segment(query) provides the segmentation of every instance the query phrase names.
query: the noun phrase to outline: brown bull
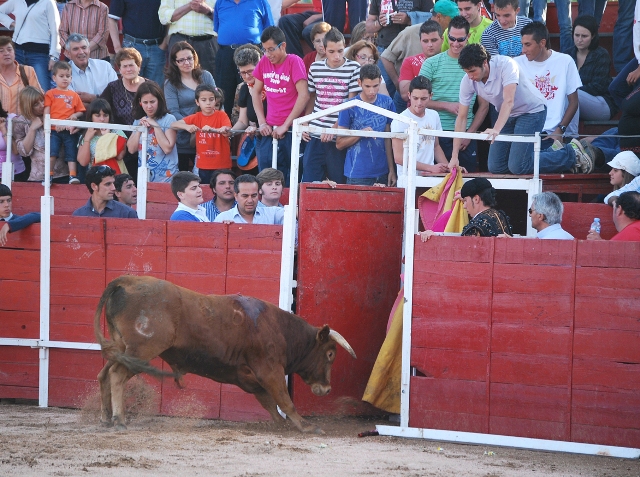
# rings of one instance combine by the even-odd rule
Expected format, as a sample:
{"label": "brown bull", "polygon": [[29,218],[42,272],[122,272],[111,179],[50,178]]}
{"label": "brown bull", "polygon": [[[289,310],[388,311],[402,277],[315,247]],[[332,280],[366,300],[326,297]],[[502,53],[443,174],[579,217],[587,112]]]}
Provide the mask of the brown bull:
{"label": "brown bull", "polygon": [[[340,344],[355,358],[355,353],[343,337],[328,327],[315,328],[299,317],[261,300],[240,295],[206,296],[152,277],[123,276],[112,281],[103,293],[94,317],[95,334],[107,363],[98,376],[101,392],[102,423],[125,429],[125,421],[123,395],[126,382],[134,375],[142,372],[157,376],[173,375],[177,380],[182,374],[192,373],[223,383],[233,384],[254,395],[276,422],[284,421],[276,406],[280,408],[301,432],[322,432],[298,415],[287,391],[285,374],[297,373],[310,386],[314,394],[321,396],[329,394],[331,367],[336,355],[336,344]],[[158,356],[169,364],[175,373],[163,373],[148,362]],[[101,331],[100,322],[103,306],[111,341],[107,340]]]}

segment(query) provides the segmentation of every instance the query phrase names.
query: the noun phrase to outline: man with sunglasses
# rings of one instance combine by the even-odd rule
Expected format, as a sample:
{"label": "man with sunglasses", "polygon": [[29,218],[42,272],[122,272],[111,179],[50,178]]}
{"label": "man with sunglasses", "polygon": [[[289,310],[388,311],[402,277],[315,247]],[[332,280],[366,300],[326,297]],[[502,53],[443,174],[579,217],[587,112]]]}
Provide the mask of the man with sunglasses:
{"label": "man with sunglasses", "polygon": [[[480,43],[483,31],[493,22],[490,19],[482,15],[482,0],[459,0],[457,4],[459,15],[463,16],[469,23],[470,27],[467,43],[472,44]],[[443,52],[449,48],[448,34],[448,30],[444,32],[444,41],[442,47]]]}
{"label": "man with sunglasses", "polygon": [[[277,154],[277,169],[282,171],[285,176],[285,187],[289,187],[289,180],[292,138],[289,130],[294,120],[303,114],[309,98],[307,75],[302,58],[296,55],[287,54],[285,37],[282,30],[271,25],[264,30],[261,36],[262,47],[265,54],[258,63],[253,73],[255,80],[252,101],[259,124],[259,133],[257,151],[260,170],[272,166],[272,138],[278,139]],[[262,100],[263,89],[266,95],[267,113],[265,116]]]}
{"label": "man with sunglasses", "polygon": [[137,213],[134,209],[114,200],[115,188],[115,171],[108,166],[102,165],[90,167],[86,174],[86,184],[91,195],[86,204],[73,212],[73,216],[108,218],[138,218]]}
{"label": "man with sunglasses", "polygon": [[[465,73],[458,63],[461,50],[466,46],[470,29],[470,23],[462,16],[455,16],[450,22],[447,35],[450,46],[448,50],[425,60],[419,74],[431,80],[433,91],[431,100],[427,104],[427,108],[432,109],[438,112],[443,131],[455,131],[456,119],[460,107],[459,98],[460,86]],[[458,155],[460,165],[470,172],[477,172],[478,164],[476,152],[477,145],[475,140],[463,139],[461,143]],[[481,97],[476,96],[479,106],[475,117],[472,108],[468,108],[465,132],[477,132],[485,118],[489,108],[489,103]],[[453,138],[440,137],[439,142],[446,157],[449,161],[452,157],[453,143]]]}

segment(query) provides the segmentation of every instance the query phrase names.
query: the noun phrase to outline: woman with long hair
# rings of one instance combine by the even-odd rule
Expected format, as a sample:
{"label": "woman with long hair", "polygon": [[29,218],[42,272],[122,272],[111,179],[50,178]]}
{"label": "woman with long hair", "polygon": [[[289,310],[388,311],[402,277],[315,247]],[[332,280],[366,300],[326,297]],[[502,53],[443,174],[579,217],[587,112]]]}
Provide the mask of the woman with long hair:
{"label": "woman with long hair", "polygon": [[[169,62],[165,70],[164,94],[169,112],[178,120],[196,113],[195,90],[199,84],[206,84],[216,86],[212,74],[201,68],[196,51],[188,42],[181,41],[174,44],[170,52]],[[190,170],[193,166],[195,155],[195,148],[191,143],[191,135],[186,131],[179,131],[176,139],[179,162],[178,166],[181,171]]]}
{"label": "woman with long hair", "polygon": [[[3,106],[0,102],[0,179],[2,176],[2,164],[8,160],[7,155],[7,144],[6,140],[7,136],[7,119],[10,117],[15,117],[15,114],[10,114],[4,110]],[[25,170],[25,165],[23,160],[19,154],[15,153],[15,146],[9,159],[13,163],[14,177],[14,181],[20,182],[26,180],[28,176]]]}
{"label": "woman with long hair", "polygon": [[589,120],[602,121],[609,120],[618,112],[618,108],[608,90],[612,79],[610,74],[611,62],[608,51],[599,45],[598,25],[594,17],[585,15],[577,18],[573,24],[573,34],[574,46],[564,52],[570,55],[576,63],[582,84],[578,91],[580,120]]}
{"label": "woman with long hair", "polygon": [[[13,119],[13,138],[16,144],[17,153],[24,157],[31,157],[31,169],[28,180],[42,182],[45,178],[45,137],[43,125],[44,121],[44,96],[42,92],[32,86],[27,86],[19,94],[19,106],[22,114]],[[59,155],[55,160],[52,181],[59,183],[68,183],[69,171],[63,156]]]}
{"label": "woman with long hair", "polygon": [[[155,82],[148,81],[139,86],[134,101],[134,116],[138,119],[134,120],[134,126],[141,125],[146,126],[149,130],[146,156],[147,154],[147,166],[149,170],[149,182],[170,182],[172,175],[178,172],[178,154],[176,146],[176,131],[170,128],[171,124],[177,119],[168,111],[163,92]],[[128,140],[127,145],[129,152],[139,151],[142,147],[140,132],[134,132]],[[139,156],[139,168],[142,163]]]}

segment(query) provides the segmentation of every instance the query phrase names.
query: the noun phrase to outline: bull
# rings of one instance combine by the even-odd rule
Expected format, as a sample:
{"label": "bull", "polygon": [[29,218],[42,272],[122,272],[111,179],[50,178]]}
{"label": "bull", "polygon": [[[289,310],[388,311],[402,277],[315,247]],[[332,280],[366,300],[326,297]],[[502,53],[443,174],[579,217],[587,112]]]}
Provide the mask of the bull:
{"label": "bull", "polygon": [[[287,391],[285,375],[297,373],[317,396],[329,394],[331,368],[336,356],[336,344],[341,345],[356,359],[355,352],[343,337],[327,325],[320,328],[313,327],[298,316],[284,311],[273,305],[255,298],[238,295],[217,296],[200,294],[165,281],[150,277],[122,276],[108,284],[100,299],[94,318],[94,332],[107,363],[98,375],[101,398],[101,423],[126,430],[123,397],[126,382],[137,373],[146,373],[157,377],[173,376],[178,384],[182,374],[191,373],[223,383],[233,384],[254,395],[275,421],[281,423],[285,420],[276,409],[278,405],[300,432],[323,432],[298,415]],[[158,356],[170,365],[172,373],[161,371],[148,363]],[[100,319],[104,307],[110,339],[106,339],[101,329]]]}

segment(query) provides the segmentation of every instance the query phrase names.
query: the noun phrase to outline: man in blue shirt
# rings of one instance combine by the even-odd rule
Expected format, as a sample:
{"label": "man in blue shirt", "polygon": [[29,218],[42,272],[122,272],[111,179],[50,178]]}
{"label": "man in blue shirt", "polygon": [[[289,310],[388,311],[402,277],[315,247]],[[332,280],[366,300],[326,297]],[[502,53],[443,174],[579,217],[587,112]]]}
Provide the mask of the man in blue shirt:
{"label": "man in blue shirt", "polygon": [[259,198],[258,194],[259,188],[259,183],[255,176],[245,174],[236,178],[234,185],[235,196],[237,202],[236,206],[229,210],[221,213],[216,217],[215,222],[228,224],[233,223],[246,223],[276,225],[282,225],[284,217],[284,208],[276,207],[258,207]]}
{"label": "man in blue shirt", "polygon": [[262,32],[265,28],[274,25],[271,9],[267,0],[217,0],[213,12],[214,29],[218,34],[219,49],[216,55],[215,84],[225,92],[224,110],[230,115],[232,111],[237,85],[242,82],[233,58],[235,51],[239,46],[249,43],[259,45]]}
{"label": "man in blue shirt", "polygon": [[[347,184],[358,185],[369,185],[380,184],[384,186],[395,186],[397,181],[391,143],[390,139],[373,138],[354,136],[337,136],[336,147],[340,150],[348,148],[345,161],[344,174],[347,179]],[[359,107],[354,107],[340,112],[338,120],[338,129],[347,129],[369,131],[389,132],[392,119]],[[362,89],[361,93],[353,98],[390,111],[395,112],[395,108],[392,98],[378,93],[381,82],[381,71],[377,65],[367,64],[360,69],[360,78],[358,82]]]}
{"label": "man in blue shirt", "polygon": [[0,184],[0,246],[6,245],[7,241],[7,234],[18,231],[34,223],[39,223],[41,218],[40,213],[30,213],[23,216],[19,216],[12,213],[12,191],[6,184]]}
{"label": "man in blue shirt", "polygon": [[[160,85],[164,85],[164,70],[166,55],[166,41],[165,26],[160,23],[158,12],[160,5],[160,0],[111,0],[109,7],[109,30],[114,49],[116,54],[123,47],[136,49],[141,55],[143,59],[139,75],[152,80]],[[118,20],[122,20],[123,41],[121,45],[118,27]]]}
{"label": "man in blue shirt", "polygon": [[210,222],[213,222],[218,215],[223,212],[229,210],[236,205],[234,190],[234,184],[236,175],[231,169],[219,169],[214,171],[211,177],[210,184],[211,189],[214,195],[212,199],[202,204],[202,205]]}
{"label": "man in blue shirt", "polygon": [[86,174],[86,184],[91,196],[86,204],[73,212],[73,216],[109,218],[138,218],[137,213],[134,209],[114,200],[113,199],[115,191],[115,171],[108,166],[104,165],[90,167]]}

